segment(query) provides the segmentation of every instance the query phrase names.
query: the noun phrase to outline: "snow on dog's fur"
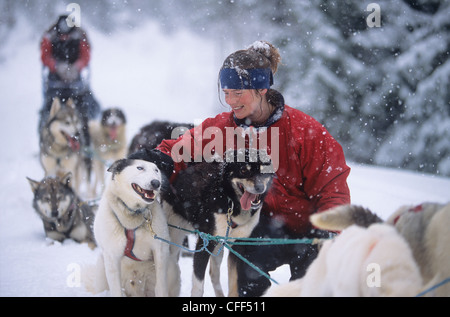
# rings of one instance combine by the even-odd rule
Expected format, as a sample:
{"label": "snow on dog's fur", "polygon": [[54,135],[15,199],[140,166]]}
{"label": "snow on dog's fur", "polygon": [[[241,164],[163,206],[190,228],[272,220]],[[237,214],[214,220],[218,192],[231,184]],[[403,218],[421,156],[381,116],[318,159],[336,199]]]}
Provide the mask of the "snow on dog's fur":
{"label": "snow on dog's fur", "polygon": [[160,171],[154,163],[140,160],[123,159],[116,162],[107,170],[113,174],[105,189],[94,224],[94,232],[97,243],[102,251],[102,255],[97,266],[97,272],[86,272],[84,279],[87,283],[86,288],[91,291],[96,292],[104,291],[103,287],[107,285],[112,296],[169,296],[178,295],[179,285],[173,285],[171,270],[173,268],[169,259],[169,244],[155,238],[154,234],[163,239],[169,240],[169,234],[166,216],[161,204],[161,190],[163,179]]}
{"label": "snow on dog's fur", "polygon": [[[402,236],[391,225],[376,223],[366,228],[354,225],[345,228],[336,238],[324,242],[318,256],[309,268],[305,276],[301,279],[293,281],[285,285],[275,286],[270,289],[265,296],[413,296],[419,293],[423,284],[421,275],[408,244]],[[323,214],[322,225],[328,224],[327,228],[336,227],[334,220],[342,221],[338,218]],[[336,207],[341,209],[347,207]]]}

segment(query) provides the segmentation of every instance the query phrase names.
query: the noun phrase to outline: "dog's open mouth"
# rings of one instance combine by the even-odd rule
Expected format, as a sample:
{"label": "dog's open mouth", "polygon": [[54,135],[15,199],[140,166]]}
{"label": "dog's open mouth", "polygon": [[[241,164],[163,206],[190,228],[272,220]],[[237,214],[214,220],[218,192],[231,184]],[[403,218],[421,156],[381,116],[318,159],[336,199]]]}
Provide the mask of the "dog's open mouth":
{"label": "dog's open mouth", "polygon": [[155,194],[154,194],[153,190],[146,190],[142,188],[138,185],[136,183],[132,183],[132,186],[136,193],[141,196],[144,201],[149,202],[153,202],[155,198]]}
{"label": "dog's open mouth", "polygon": [[116,141],[118,138],[118,126],[116,125],[112,125],[108,126],[108,135],[111,141]]}
{"label": "dog's open mouth", "polygon": [[73,152],[77,152],[79,151],[81,146],[80,147],[80,142],[78,138],[74,136],[71,136],[66,133],[63,131],[60,132],[63,134],[67,141],[69,145],[69,146]]}
{"label": "dog's open mouth", "polygon": [[239,184],[239,188],[242,192],[242,196],[241,197],[240,202],[242,209],[246,210],[250,210],[252,208],[258,208],[262,205],[261,197],[259,194],[255,194],[251,193],[250,192],[245,190],[244,186],[241,184]]}

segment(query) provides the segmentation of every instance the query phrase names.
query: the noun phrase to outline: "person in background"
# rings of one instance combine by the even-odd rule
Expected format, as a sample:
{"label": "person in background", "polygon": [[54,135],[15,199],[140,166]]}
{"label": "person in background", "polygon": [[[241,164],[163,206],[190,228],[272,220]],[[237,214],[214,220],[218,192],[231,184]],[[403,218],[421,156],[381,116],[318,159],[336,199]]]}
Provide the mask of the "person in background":
{"label": "person in background", "polygon": [[83,70],[87,70],[90,61],[91,49],[86,33],[81,27],[71,26],[67,23],[68,15],[61,15],[55,24],[50,27],[43,35],[40,45],[42,63],[45,70],[44,77],[44,104],[41,110],[40,122],[39,127],[46,122],[50,109],[53,98],[58,97],[64,101],[71,97],[74,100],[80,113],[81,113],[85,120],[94,119],[100,115],[100,107],[89,88],[89,84],[81,75]]}

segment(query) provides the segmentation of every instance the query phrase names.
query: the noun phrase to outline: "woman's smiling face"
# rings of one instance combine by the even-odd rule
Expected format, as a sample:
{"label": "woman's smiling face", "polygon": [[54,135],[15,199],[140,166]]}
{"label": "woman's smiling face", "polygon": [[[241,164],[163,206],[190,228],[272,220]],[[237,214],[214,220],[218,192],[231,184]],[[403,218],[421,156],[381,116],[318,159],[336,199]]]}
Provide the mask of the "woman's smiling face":
{"label": "woman's smiling face", "polygon": [[227,104],[231,107],[233,112],[238,119],[249,118],[252,122],[256,122],[261,114],[261,112],[256,110],[261,108],[262,97],[267,91],[267,89],[260,90],[257,94],[256,90],[246,89],[239,90],[235,89],[223,89],[225,96],[225,100]]}

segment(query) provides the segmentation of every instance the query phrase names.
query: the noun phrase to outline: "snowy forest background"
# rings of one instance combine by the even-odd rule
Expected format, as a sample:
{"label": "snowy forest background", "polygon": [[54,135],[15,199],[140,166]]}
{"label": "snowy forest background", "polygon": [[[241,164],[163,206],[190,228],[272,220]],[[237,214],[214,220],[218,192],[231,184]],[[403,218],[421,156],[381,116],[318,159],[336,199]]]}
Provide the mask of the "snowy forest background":
{"label": "snowy forest background", "polygon": [[[274,43],[281,51],[283,65],[275,76],[275,88],[284,94],[287,104],[308,113],[324,124],[343,146],[348,160],[356,162],[408,169],[441,175],[450,176],[450,1],[428,0],[377,1],[345,0],[165,0],[155,1],[119,0],[115,1],[99,0],[58,1],[50,0],[0,0],[0,43],[4,42],[19,21],[25,19],[36,29],[36,46],[43,33],[71,1],[81,6],[81,22],[109,34],[123,30],[132,30],[148,20],[157,21],[162,29],[168,33],[186,28],[214,43],[221,55],[218,60],[222,61],[231,52],[243,48],[257,40],[264,39]],[[366,20],[371,12],[365,10],[372,1],[380,6],[381,27],[369,27]],[[141,41],[151,41],[153,35],[149,34]],[[4,62],[0,49],[0,63]]]}

